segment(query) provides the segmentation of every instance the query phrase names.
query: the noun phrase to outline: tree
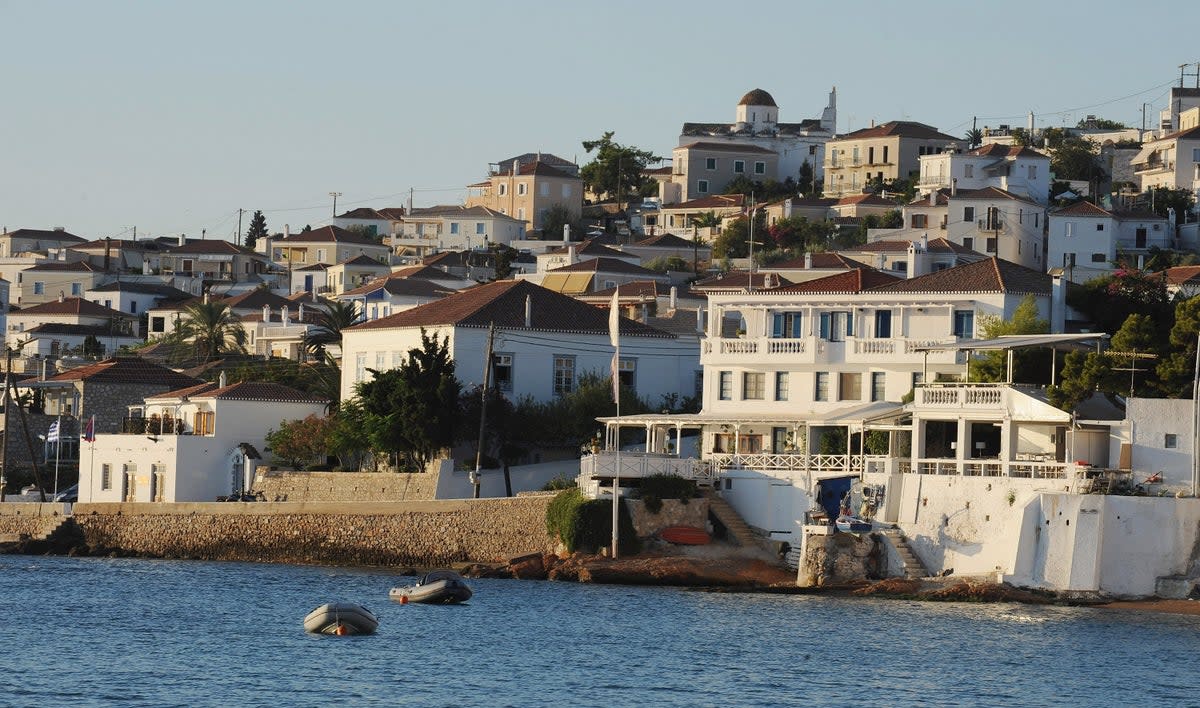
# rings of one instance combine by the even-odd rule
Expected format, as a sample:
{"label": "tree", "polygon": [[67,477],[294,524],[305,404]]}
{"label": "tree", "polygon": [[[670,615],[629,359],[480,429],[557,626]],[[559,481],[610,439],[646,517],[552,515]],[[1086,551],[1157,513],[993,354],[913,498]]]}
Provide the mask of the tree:
{"label": "tree", "polygon": [[300,468],[314,461],[323,461],[326,455],[328,432],[331,425],[330,419],[311,415],[302,420],[283,421],[278,429],[269,431],[266,438],[274,456],[294,468]]}
{"label": "tree", "polygon": [[542,219],[542,228],[543,238],[549,240],[561,238],[564,226],[570,226],[573,240],[580,240],[576,236],[583,233],[579,220],[577,215],[564,205],[557,204],[548,208]]}
{"label": "tree", "polygon": [[1174,189],[1166,187],[1158,187],[1150,190],[1151,194],[1151,202],[1153,211],[1160,216],[1167,217],[1170,210],[1174,210],[1178,224],[1183,222],[1184,214],[1191,211],[1196,202],[1195,195],[1188,189]]}
{"label": "tree", "polygon": [[597,140],[583,141],[582,145],[589,154],[595,152],[595,158],[580,169],[580,175],[586,187],[595,194],[620,200],[631,194],[639,195],[654,182],[643,173],[647,166],[662,159],[650,152],[631,146],[624,146],[612,141],[614,131],[607,131]]}
{"label": "tree", "polygon": [[179,335],[182,341],[192,343],[196,357],[204,363],[224,353],[245,353],[246,334],[240,323],[240,319],[226,304],[219,302],[196,302],[186,307],[178,327]]}
{"label": "tree", "polygon": [[968,144],[968,148],[976,148],[983,144],[983,133],[981,129],[973,128],[966,132],[965,138]]}
{"label": "tree", "polygon": [[1191,396],[1197,347],[1197,335],[1200,331],[1200,297],[1192,297],[1177,304],[1175,308],[1175,319],[1169,335],[1170,353],[1161,359],[1156,369],[1159,381],[1159,387],[1163,394],[1174,399]]}
{"label": "tree", "polygon": [[365,428],[368,438],[375,449],[404,456],[419,470],[423,470],[436,455],[454,442],[460,419],[459,396],[461,385],[455,376],[455,362],[450,356],[447,337],[440,342],[421,328],[421,347],[411,349],[399,368],[383,371],[369,370],[374,377],[357,385],[356,392],[365,413]]}
{"label": "tree", "polygon": [[[727,223],[720,234],[713,241],[713,258],[736,258],[745,257],[749,254],[750,224],[749,216],[741,216],[731,222]],[[754,231],[755,245],[761,248],[769,236],[766,225],[766,216],[764,210],[756,210],[755,214]]]}
{"label": "tree", "polygon": [[519,255],[518,251],[510,246],[504,244],[493,242],[489,247],[492,252],[494,259],[494,263],[495,279],[502,280],[509,278],[512,273],[512,263]]}
{"label": "tree", "polygon": [[382,243],[383,239],[383,234],[378,233],[378,229],[374,225],[358,224],[353,224],[346,227],[346,231],[354,234],[366,240]]}
{"label": "tree", "polygon": [[1053,149],[1050,168],[1057,180],[1085,180],[1092,182],[1104,179],[1106,175],[1099,165],[1099,147],[1083,137],[1068,136],[1062,138]]}
{"label": "tree", "polygon": [[1070,306],[1081,313],[1094,324],[1093,331],[1114,332],[1120,328],[1131,314],[1140,313],[1147,314],[1159,329],[1159,340],[1165,340],[1169,333],[1174,311],[1163,278],[1135,269],[1119,268],[1110,275],[1099,277],[1079,286],[1068,289],[1067,299]]}
{"label": "tree", "polygon": [[105,351],[105,347],[94,334],[89,334],[84,340],[82,344],[82,352],[85,357],[95,358],[99,358],[103,356]]}
{"label": "tree", "polygon": [[815,178],[815,171],[813,165],[806,159],[800,166],[796,182],[796,189],[798,194],[803,195],[816,193],[814,180]]}
{"label": "tree", "polygon": [[333,345],[341,346],[343,330],[362,322],[364,318],[355,303],[348,301],[327,301],[313,307],[313,326],[304,334],[304,347],[308,353],[319,360],[324,360],[327,348]]}
{"label": "tree", "polygon": [[[1017,306],[1009,319],[993,316],[982,317],[980,323],[983,339],[991,339],[1006,335],[1048,333],[1049,322],[1039,316],[1036,298],[1028,294]],[[1046,356],[1044,352],[1017,349],[1013,354],[1013,382],[1038,383],[1049,379],[1047,367],[1042,359]],[[981,357],[973,359],[969,362],[971,380],[999,382],[1006,380],[1007,366],[1007,351],[988,351]]]}
{"label": "tree", "polygon": [[1076,127],[1080,129],[1111,130],[1119,130],[1124,129],[1127,127],[1123,122],[1100,118],[1089,117],[1079,121]]}
{"label": "tree", "polygon": [[245,235],[244,243],[245,247],[254,250],[260,238],[266,238],[268,234],[266,220],[261,210],[256,210],[253,215],[247,231]]}
{"label": "tree", "polygon": [[778,221],[767,228],[766,232],[778,248],[799,251],[806,251],[818,246],[823,247],[835,230],[835,226],[830,221],[813,222],[804,217],[789,217]]}

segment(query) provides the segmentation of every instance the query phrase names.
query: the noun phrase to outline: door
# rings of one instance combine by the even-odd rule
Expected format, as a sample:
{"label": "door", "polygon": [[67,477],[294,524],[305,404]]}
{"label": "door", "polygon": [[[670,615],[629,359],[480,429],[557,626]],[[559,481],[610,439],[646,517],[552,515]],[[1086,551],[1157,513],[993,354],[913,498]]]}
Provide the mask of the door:
{"label": "door", "polygon": [[303,288],[305,292],[313,292],[313,276],[310,274],[306,274],[304,277],[304,288]]}
{"label": "door", "polygon": [[1138,228],[1135,233],[1135,248],[1142,249],[1146,248],[1147,238],[1147,230],[1144,228]]}

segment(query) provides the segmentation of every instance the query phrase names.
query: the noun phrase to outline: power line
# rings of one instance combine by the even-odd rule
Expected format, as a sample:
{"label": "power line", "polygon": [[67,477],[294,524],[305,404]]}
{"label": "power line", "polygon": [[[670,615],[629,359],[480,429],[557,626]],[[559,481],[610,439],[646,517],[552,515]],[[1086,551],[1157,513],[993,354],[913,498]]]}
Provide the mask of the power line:
{"label": "power line", "polygon": [[[1094,104],[1058,110],[1034,111],[1035,114],[1049,115],[1070,113],[1092,109],[1131,99],[1156,90],[1173,85],[1177,82],[1173,79],[1166,82],[1135,93]],[[955,130],[968,124],[977,119],[990,121],[1011,120],[1016,120],[1026,117],[1026,113],[1017,115],[982,117],[973,117],[947,129],[947,131]]]}

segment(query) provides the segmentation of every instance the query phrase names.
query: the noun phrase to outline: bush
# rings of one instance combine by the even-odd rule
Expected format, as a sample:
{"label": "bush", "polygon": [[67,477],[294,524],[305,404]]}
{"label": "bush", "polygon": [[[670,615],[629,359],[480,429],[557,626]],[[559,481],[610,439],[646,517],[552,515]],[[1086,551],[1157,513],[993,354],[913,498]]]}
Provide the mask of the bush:
{"label": "bush", "polygon": [[692,497],[698,496],[698,488],[694,480],[685,479],[674,475],[658,474],[642,479],[640,487],[641,497],[647,510],[651,513],[656,514],[661,510],[663,499],[678,499],[686,505]]}
{"label": "bush", "polygon": [[[611,540],[611,500],[601,499],[587,500],[577,488],[561,491],[548,506],[546,514],[547,531],[561,540],[569,552],[581,551],[592,553],[608,546]],[[628,511],[622,499],[619,509],[619,527],[620,531],[619,550],[621,554],[635,554],[640,551],[640,542],[637,537]]]}
{"label": "bush", "polygon": [[576,489],[577,485],[575,481],[561,476],[556,476],[543,485],[540,491],[558,491],[563,490]]}

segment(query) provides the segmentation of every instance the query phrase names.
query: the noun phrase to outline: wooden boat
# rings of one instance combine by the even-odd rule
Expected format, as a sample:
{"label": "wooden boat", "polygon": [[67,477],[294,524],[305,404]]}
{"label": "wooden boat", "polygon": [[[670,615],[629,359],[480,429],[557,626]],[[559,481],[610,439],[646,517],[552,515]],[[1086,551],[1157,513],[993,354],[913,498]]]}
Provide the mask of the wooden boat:
{"label": "wooden boat", "polygon": [[855,516],[843,514],[836,519],[835,524],[837,531],[851,533],[869,533],[873,528],[871,522],[867,521]]}
{"label": "wooden boat", "polygon": [[663,540],[678,545],[704,545],[711,542],[711,536],[704,530],[696,527],[688,526],[673,526],[662,529],[658,532],[658,536]]}
{"label": "wooden boat", "polygon": [[474,594],[460,574],[452,570],[437,570],[426,573],[415,585],[392,588],[389,593],[390,598],[403,604],[412,603],[437,604],[455,604],[465,602]]}
{"label": "wooden boat", "polygon": [[355,603],[341,603],[335,602],[321,605],[308,614],[304,620],[305,632],[340,636],[351,635],[364,635],[374,633],[378,626],[378,619],[368,608]]}

